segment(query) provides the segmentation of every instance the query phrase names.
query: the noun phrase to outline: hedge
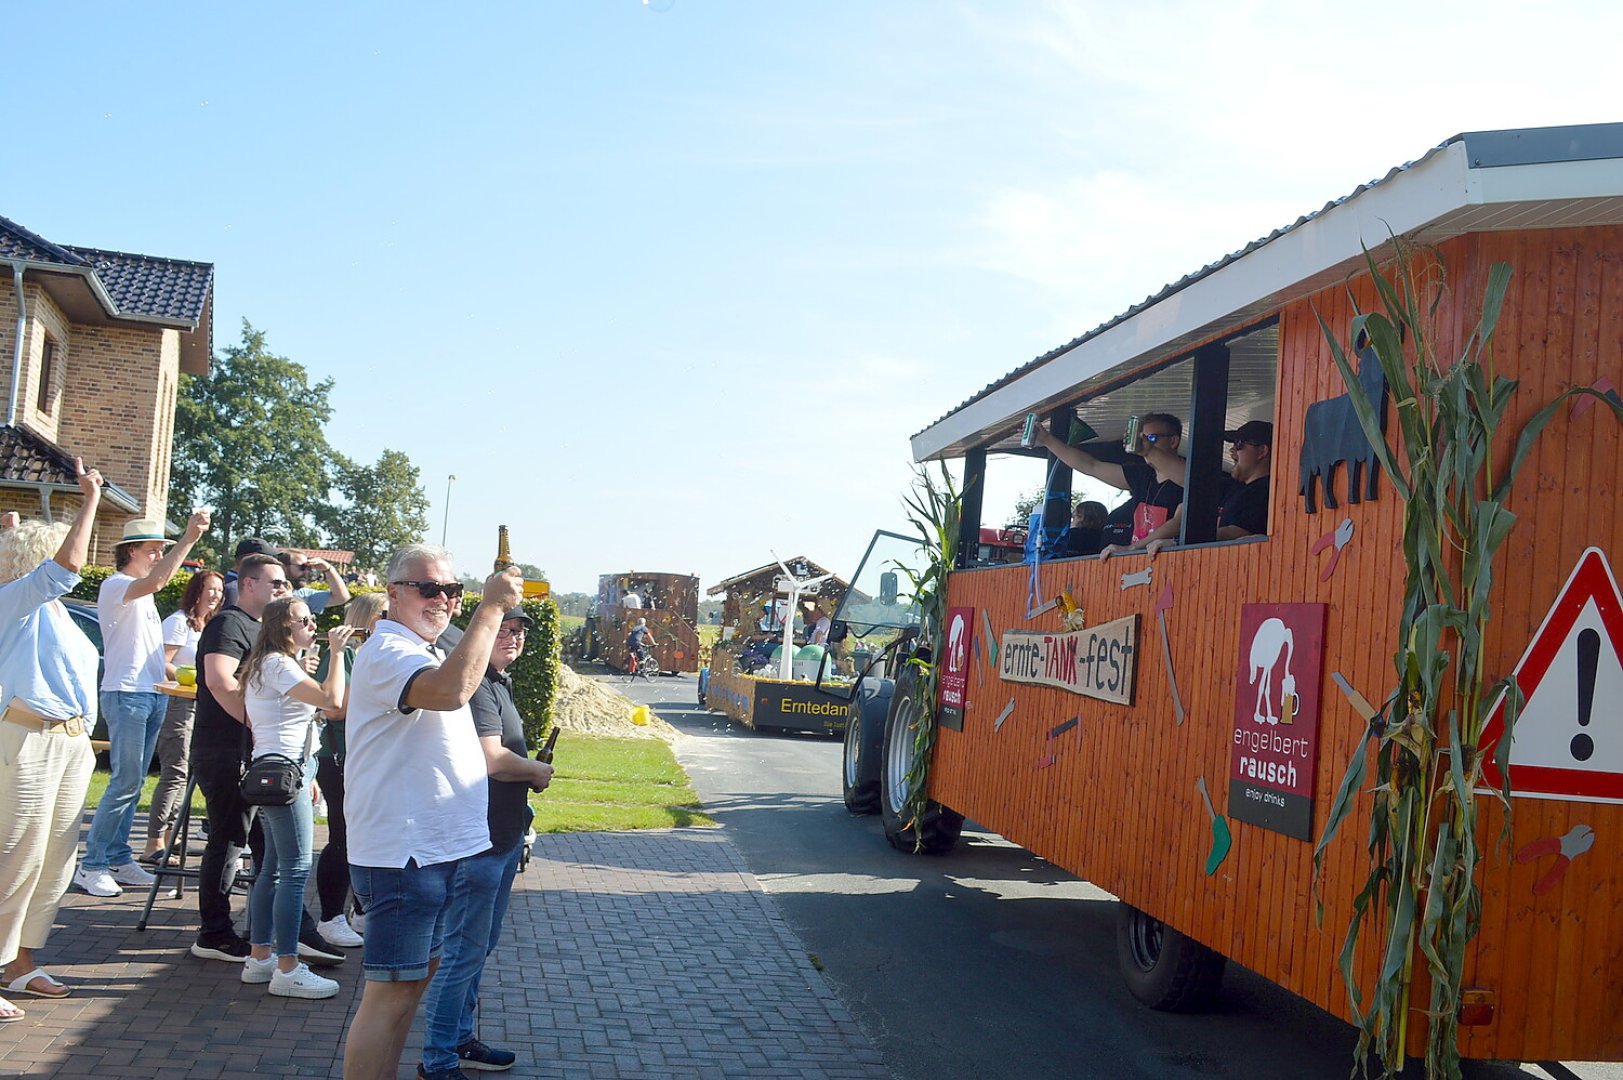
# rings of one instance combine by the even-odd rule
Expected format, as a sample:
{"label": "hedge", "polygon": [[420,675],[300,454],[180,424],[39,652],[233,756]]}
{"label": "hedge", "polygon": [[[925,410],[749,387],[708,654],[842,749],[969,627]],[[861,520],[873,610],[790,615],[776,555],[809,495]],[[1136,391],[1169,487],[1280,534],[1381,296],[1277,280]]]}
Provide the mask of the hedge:
{"label": "hedge", "polygon": [[[515,702],[524,720],[525,737],[531,751],[538,749],[551,726],[561,660],[561,620],[558,604],[548,599],[522,601],[522,610],[536,622],[536,628],[527,634],[524,652],[507,671],[513,680]],[[464,599],[464,613],[454,621],[463,629],[480,600],[480,595],[468,593]]]}

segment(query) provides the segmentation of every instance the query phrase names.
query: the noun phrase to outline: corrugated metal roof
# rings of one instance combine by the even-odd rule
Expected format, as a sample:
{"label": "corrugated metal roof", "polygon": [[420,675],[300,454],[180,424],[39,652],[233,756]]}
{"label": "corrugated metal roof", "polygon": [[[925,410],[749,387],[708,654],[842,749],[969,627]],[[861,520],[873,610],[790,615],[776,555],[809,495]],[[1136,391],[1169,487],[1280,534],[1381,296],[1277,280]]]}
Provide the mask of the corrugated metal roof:
{"label": "corrugated metal roof", "polygon": [[[1415,160],[1404,163],[1319,208],[1168,285],[1136,305],[1065,344],[1039,356],[994,381],[915,434],[915,438],[982,399],[1163,302],[1333,210],[1423,164],[1456,143],[1463,143],[1471,169],[1593,161],[1623,158],[1623,124],[1596,124],[1462,133],[1440,143]],[[1455,225],[1474,229],[1518,227],[1515,215],[1534,215],[1525,225],[1551,226],[1549,216],[1522,206],[1481,206],[1475,220],[1463,216]],[[1602,220],[1616,220],[1623,211],[1623,203],[1613,206],[1618,200],[1599,199],[1565,210],[1573,225]]]}

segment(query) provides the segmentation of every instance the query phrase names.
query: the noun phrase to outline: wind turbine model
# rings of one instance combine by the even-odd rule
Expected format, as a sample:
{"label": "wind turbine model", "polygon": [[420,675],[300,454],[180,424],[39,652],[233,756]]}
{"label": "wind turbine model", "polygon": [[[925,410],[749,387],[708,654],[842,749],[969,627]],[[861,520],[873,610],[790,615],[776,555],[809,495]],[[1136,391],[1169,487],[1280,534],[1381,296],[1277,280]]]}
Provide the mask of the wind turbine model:
{"label": "wind turbine model", "polygon": [[779,665],[779,678],[784,681],[792,680],[792,628],[794,615],[799,609],[799,600],[803,594],[816,594],[822,583],[832,579],[834,575],[830,573],[802,580],[797,577],[772,550],[774,559],[783,571],[783,576],[776,580],[777,592],[788,595],[788,607],[782,630],[783,637]]}

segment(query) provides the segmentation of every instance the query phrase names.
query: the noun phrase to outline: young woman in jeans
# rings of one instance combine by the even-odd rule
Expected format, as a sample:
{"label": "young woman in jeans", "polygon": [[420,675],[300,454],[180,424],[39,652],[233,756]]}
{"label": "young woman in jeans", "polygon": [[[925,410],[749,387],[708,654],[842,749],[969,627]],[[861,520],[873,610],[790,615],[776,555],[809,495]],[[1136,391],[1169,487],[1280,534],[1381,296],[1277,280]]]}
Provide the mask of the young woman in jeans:
{"label": "young woman in jeans", "polygon": [[[245,961],[240,979],[245,983],[269,983],[270,995],[317,999],[335,996],[340,984],[315,974],[298,959],[298,942],[305,887],[312,862],[314,711],[338,709],[345,700],[346,674],[344,663],[331,664],[323,684],[312,680],[297,655],[315,647],[315,621],[304,601],[294,597],[274,600],[263,611],[260,635],[242,663],[239,676],[254,744],[253,760],[275,753],[299,762],[305,779],[289,806],[261,806],[259,816],[265,839],[265,858],[257,873],[249,904],[251,956]],[[341,653],[354,629],[340,625],[329,633],[330,648]]]}
{"label": "young woman in jeans", "polygon": [[[318,756],[317,783],[327,805],[328,841],[316,863],[316,882],[320,905],[319,933],[329,944],[345,948],[359,947],[364,944],[361,908],[357,905],[354,916],[346,918],[345,910],[350,891],[350,878],[344,810],[345,709],[325,711]],[[344,624],[371,632],[386,613],[387,593],[371,592],[354,595],[345,608]],[[334,659],[341,656],[347,672],[353,665],[355,647],[353,643],[346,650],[327,650],[315,677],[321,682]]]}

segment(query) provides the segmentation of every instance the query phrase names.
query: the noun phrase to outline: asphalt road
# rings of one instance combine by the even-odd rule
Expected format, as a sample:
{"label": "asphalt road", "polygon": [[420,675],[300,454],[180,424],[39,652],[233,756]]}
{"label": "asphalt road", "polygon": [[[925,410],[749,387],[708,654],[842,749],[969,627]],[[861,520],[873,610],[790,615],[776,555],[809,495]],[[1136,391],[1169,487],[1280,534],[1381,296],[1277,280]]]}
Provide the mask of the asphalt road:
{"label": "asphalt road", "polygon": [[[957,849],[941,858],[895,852],[886,843],[877,817],[851,817],[840,798],[841,742],[818,736],[753,733],[697,706],[695,678],[688,676],[615,685],[686,734],[675,749],[700,794],[895,1075],[903,1080],[977,1080],[989,1076],[1179,1080],[1201,1076],[1255,1080],[1341,1080],[1350,1074],[1356,1037],[1352,1027],[1232,963],[1216,1010],[1198,1015],[1171,1015],[1144,1009],[1127,993],[1117,972],[1114,934],[1115,902],[1108,894],[970,822]],[[1623,1069],[1615,1065],[1522,1066],[1476,1063],[1466,1075],[1482,1080],[1542,1077],[1620,1080]]]}

